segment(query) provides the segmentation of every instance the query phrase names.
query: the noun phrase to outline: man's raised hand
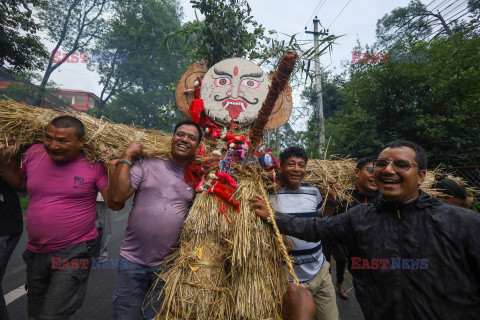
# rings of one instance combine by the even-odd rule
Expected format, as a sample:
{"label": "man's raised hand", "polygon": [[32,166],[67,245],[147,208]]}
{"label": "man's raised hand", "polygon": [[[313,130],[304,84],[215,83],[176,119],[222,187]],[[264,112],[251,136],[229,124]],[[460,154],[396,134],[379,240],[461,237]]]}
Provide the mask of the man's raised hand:
{"label": "man's raised hand", "polygon": [[134,157],[140,155],[143,149],[143,146],[140,141],[131,141],[123,153],[122,157],[123,159],[130,158],[129,160]]}
{"label": "man's raised hand", "polygon": [[267,220],[270,215],[268,210],[267,205],[259,196],[252,197],[254,198],[249,199],[250,203],[250,207],[258,216],[264,220]]}

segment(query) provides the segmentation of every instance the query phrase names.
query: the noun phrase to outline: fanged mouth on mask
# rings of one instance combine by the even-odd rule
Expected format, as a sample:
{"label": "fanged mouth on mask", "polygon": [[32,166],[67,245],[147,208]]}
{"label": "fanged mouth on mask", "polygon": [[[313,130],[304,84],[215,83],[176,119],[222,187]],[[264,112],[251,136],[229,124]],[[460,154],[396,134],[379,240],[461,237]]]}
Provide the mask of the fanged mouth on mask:
{"label": "fanged mouth on mask", "polygon": [[213,122],[222,125],[227,125],[232,121],[237,122],[240,126],[244,126],[254,122],[268,91],[269,80],[263,71],[254,62],[239,58],[232,58],[221,61],[208,70],[202,83],[201,94],[204,104],[206,113]]}

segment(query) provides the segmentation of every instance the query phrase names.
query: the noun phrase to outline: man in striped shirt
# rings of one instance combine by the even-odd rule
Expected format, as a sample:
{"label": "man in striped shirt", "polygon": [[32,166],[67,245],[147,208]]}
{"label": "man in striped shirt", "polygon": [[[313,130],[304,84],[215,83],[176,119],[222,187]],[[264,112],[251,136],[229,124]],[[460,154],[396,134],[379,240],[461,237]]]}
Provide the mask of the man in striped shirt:
{"label": "man in striped shirt", "polygon": [[[286,214],[299,217],[311,217],[320,216],[322,212],[322,198],[317,188],[302,181],[306,173],[306,167],[308,159],[306,152],[301,147],[291,146],[282,152],[280,156],[280,164],[281,174],[279,184],[281,185],[281,189],[277,191],[277,195],[272,195],[270,199],[276,211]],[[327,262],[322,252],[322,246],[321,242],[307,242],[291,236],[294,243],[293,250],[290,252],[294,259],[294,270],[300,283],[304,284],[306,288],[311,291],[315,302],[315,312],[317,320],[329,319],[336,320],[339,318],[336,302],[335,292],[329,271],[329,262]]]}

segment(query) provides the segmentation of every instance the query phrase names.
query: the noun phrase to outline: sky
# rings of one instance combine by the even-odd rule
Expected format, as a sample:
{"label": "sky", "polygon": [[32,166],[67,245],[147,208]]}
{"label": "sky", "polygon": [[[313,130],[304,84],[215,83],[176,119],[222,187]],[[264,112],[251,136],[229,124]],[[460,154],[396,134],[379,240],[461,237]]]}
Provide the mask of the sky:
{"label": "sky", "polygon": [[[289,35],[298,34],[297,38],[303,40],[311,40],[313,45],[313,35],[304,33],[305,27],[313,32],[313,17],[317,16],[324,29],[329,29],[329,34],[342,35],[333,46],[331,52],[320,57],[322,66],[335,73],[340,71],[342,61],[350,61],[352,52],[358,39],[362,45],[375,43],[375,30],[377,20],[398,7],[408,6],[409,0],[282,0],[248,0],[252,9],[251,13],[255,20],[268,30],[272,30]],[[99,78],[96,73],[89,71],[83,63],[66,63],[53,73],[51,77],[61,88],[83,90],[92,92],[99,95],[102,89],[98,84]],[[184,22],[194,20],[195,14],[188,0],[179,0],[184,12]],[[294,97],[294,106],[300,102],[298,91]],[[50,44],[47,49],[52,50],[54,45]],[[300,124],[299,130],[304,126]]]}

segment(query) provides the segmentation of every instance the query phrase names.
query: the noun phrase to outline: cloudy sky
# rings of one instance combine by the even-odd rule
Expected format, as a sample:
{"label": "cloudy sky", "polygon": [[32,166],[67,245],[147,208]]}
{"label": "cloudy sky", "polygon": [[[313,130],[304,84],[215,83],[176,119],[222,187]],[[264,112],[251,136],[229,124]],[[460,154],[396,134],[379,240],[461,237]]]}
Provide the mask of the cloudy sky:
{"label": "cloudy sky", "polygon": [[[352,51],[358,38],[362,44],[372,44],[375,40],[376,21],[396,8],[408,5],[408,0],[302,0],[249,0],[253,15],[256,21],[262,24],[267,31],[273,29],[278,32],[290,35],[298,33],[297,38],[304,40],[313,40],[313,35],[304,33],[305,27],[313,32],[313,17],[317,16],[323,28],[328,29],[330,34],[344,36],[337,40],[331,52],[321,57],[321,64],[329,70],[338,71],[341,61],[350,60]],[[91,91],[98,95],[101,89],[98,83],[98,76],[86,68],[85,64],[75,64],[69,63],[62,66],[53,73],[51,79],[58,83],[61,88]],[[180,0],[184,13],[184,22],[195,19],[195,14],[188,0]],[[299,102],[298,96],[294,101]]]}

